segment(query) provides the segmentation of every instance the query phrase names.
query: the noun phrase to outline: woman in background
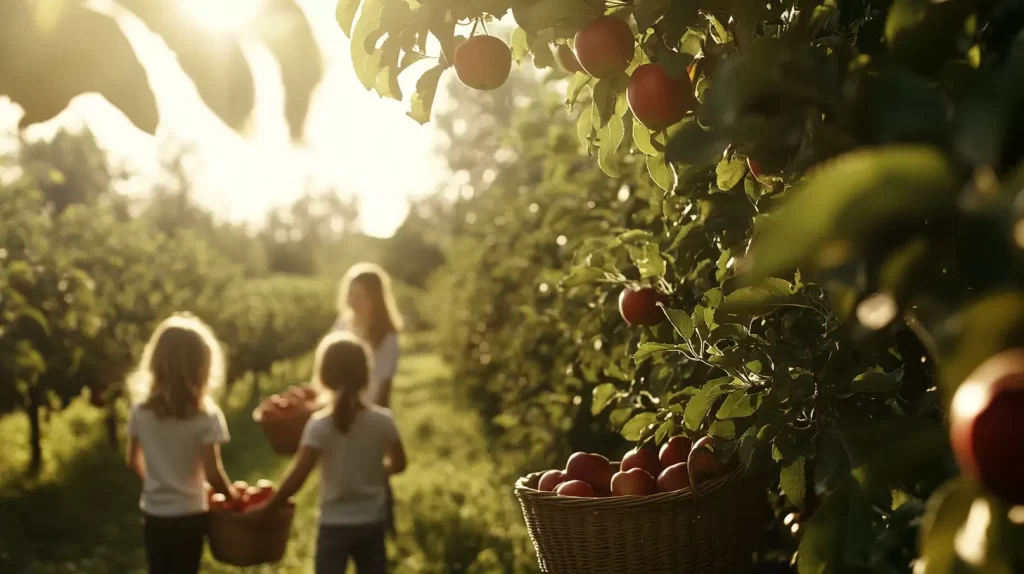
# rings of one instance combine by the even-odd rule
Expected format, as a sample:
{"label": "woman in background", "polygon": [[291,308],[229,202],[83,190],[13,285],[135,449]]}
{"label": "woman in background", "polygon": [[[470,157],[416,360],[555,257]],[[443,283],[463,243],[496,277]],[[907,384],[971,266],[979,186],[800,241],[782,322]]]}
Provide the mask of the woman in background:
{"label": "woman in background", "polygon": [[[374,358],[371,378],[364,395],[371,403],[390,409],[391,395],[393,379],[397,371],[400,354],[398,334],[403,329],[403,322],[396,305],[390,277],[384,269],[372,263],[358,263],[349,269],[342,280],[338,300],[339,317],[334,327],[334,331],[346,331],[355,334],[369,345]],[[387,530],[394,535],[393,497],[389,483],[387,490]]]}

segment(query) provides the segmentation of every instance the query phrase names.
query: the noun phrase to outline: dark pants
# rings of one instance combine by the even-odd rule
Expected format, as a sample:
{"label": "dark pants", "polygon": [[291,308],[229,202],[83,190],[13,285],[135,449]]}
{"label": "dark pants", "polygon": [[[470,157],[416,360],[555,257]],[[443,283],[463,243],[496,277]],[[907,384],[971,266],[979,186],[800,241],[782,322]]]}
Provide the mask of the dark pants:
{"label": "dark pants", "polygon": [[354,560],[357,574],[385,574],[387,570],[387,562],[385,546],[385,523],[377,523],[364,525],[344,526],[321,525],[318,534],[315,563],[316,567],[315,574],[345,574],[350,557]]}
{"label": "dark pants", "polygon": [[207,515],[204,514],[176,517],[157,517],[143,514],[144,540],[150,574],[197,574],[199,570],[207,527]]}

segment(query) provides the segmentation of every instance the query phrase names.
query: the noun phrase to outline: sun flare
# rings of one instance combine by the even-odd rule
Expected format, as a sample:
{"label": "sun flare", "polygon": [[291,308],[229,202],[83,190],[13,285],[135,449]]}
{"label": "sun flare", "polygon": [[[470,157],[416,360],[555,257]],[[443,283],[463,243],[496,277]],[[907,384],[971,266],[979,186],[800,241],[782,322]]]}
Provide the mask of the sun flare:
{"label": "sun flare", "polygon": [[179,6],[189,18],[209,29],[222,32],[236,32],[251,22],[261,8],[261,0],[179,0]]}

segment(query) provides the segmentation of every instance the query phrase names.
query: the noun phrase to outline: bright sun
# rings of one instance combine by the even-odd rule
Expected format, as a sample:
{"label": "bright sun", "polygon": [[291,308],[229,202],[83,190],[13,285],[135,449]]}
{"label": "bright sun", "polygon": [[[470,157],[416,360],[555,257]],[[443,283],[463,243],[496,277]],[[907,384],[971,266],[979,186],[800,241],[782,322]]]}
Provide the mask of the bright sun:
{"label": "bright sun", "polygon": [[188,16],[200,24],[213,30],[224,32],[236,32],[252,20],[259,11],[261,6],[261,0],[178,0],[179,5]]}

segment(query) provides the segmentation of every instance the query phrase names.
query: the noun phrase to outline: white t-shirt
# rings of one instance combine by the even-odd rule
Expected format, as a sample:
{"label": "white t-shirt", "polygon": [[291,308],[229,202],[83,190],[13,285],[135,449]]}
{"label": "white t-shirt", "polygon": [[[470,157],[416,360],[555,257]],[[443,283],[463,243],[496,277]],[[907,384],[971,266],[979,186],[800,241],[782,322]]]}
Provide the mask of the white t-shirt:
{"label": "white t-shirt", "polygon": [[138,404],[132,407],[128,423],[128,434],[140,443],[144,456],[146,471],[140,503],[141,510],[150,515],[165,517],[182,516],[201,513],[208,511],[208,503],[204,487],[206,479],[201,452],[205,445],[228,443],[230,438],[223,412],[214,405],[209,412],[199,414],[187,419],[159,418],[150,409]]}
{"label": "white t-shirt", "polygon": [[[380,389],[384,382],[393,379],[397,371],[400,354],[397,334],[391,331],[381,342],[378,348],[374,349],[374,362],[372,375],[364,396],[373,401],[379,396]],[[340,317],[333,328],[337,331],[351,331],[345,319]]]}
{"label": "white t-shirt", "polygon": [[320,452],[320,480],[321,486],[320,523],[326,525],[358,525],[382,522],[386,517],[386,488],[387,478],[383,460],[390,447],[399,440],[399,432],[389,410],[377,406],[357,412],[348,433],[340,433],[329,411],[317,414],[306,424],[301,443]]}

